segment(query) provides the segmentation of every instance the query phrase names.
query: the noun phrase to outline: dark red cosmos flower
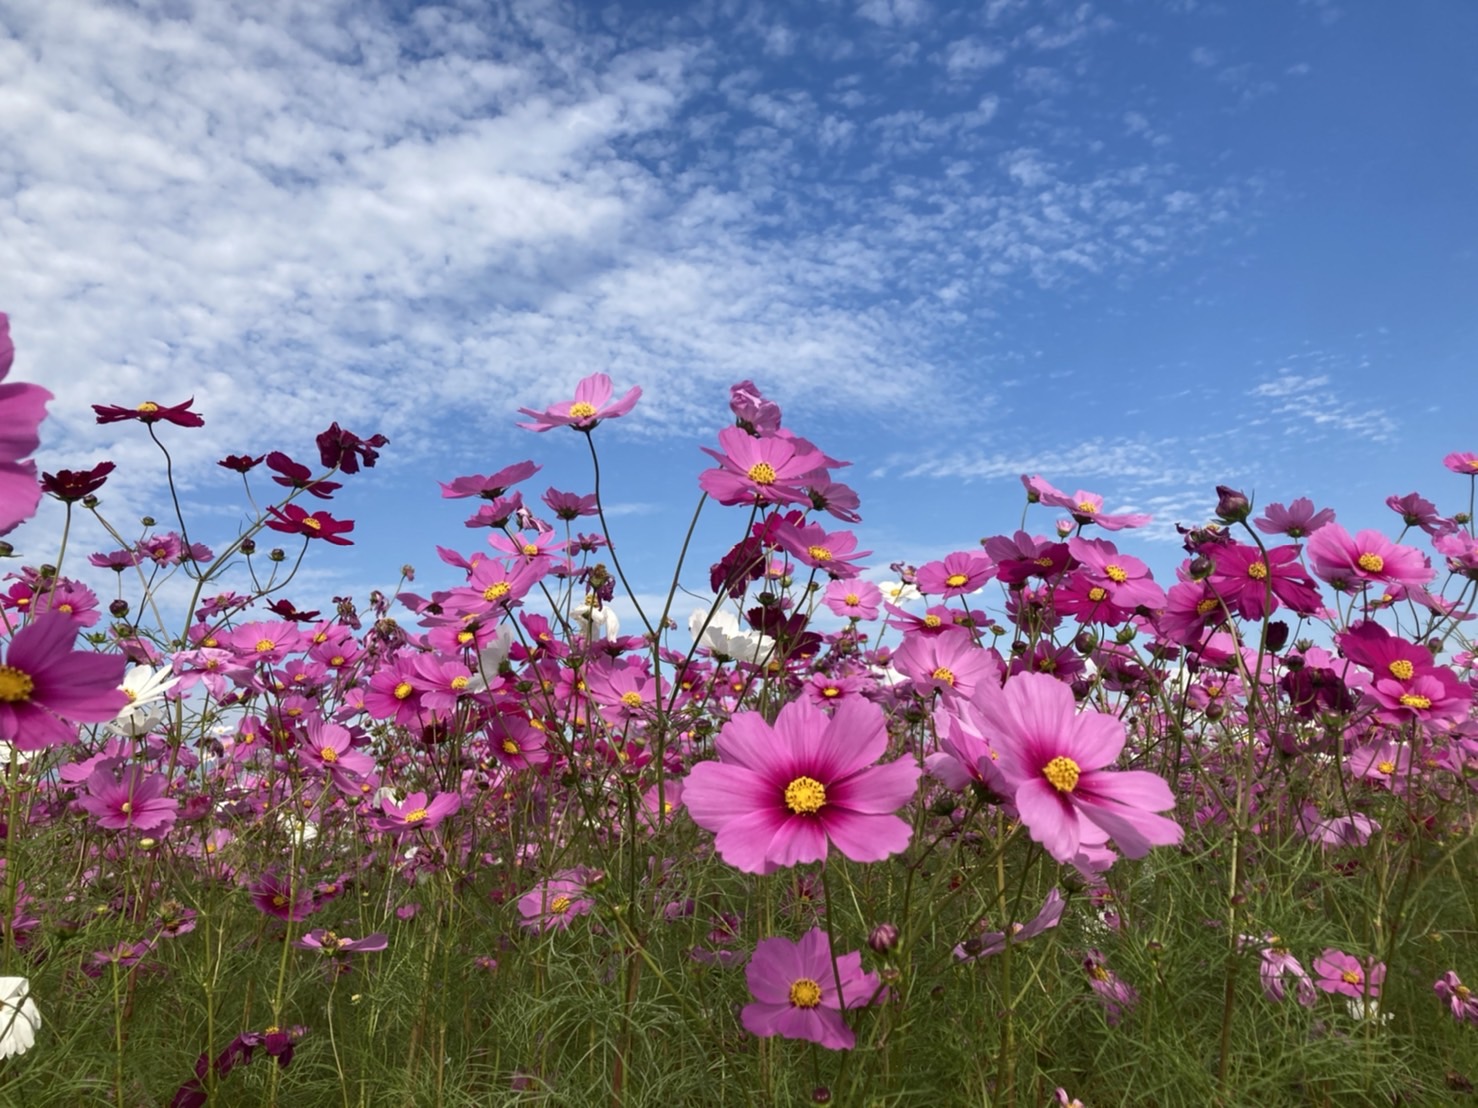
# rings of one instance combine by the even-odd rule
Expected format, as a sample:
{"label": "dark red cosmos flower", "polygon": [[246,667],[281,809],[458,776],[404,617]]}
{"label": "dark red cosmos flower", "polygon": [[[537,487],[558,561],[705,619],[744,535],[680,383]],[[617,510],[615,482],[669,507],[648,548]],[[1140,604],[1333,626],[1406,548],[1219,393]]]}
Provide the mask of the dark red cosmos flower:
{"label": "dark red cosmos flower", "polygon": [[307,611],[298,610],[288,599],[280,599],[267,606],[268,608],[282,619],[295,622],[310,622],[316,620],[321,613],[319,610]]}
{"label": "dark red cosmos flower", "polygon": [[383,434],[376,434],[365,440],[344,429],[335,421],[327,430],[319,434],[316,438],[323,464],[330,468],[336,468],[347,474],[358,473],[361,459],[366,468],[373,468],[379,456],[377,448],[387,445],[389,441]]}
{"label": "dark red cosmos flower", "polygon": [[285,487],[305,490],[312,495],[321,499],[330,499],[334,491],[342,487],[340,483],[325,481],[313,481],[311,471],[305,466],[294,461],[282,452],[274,451],[265,456],[267,466],[282,476],[273,476],[273,481]]}
{"label": "dark red cosmos flower", "polygon": [[105,461],[90,469],[83,471],[60,470],[54,473],[42,473],[41,487],[43,491],[66,503],[76,502],[95,492],[103,485],[115,466],[113,462]]}
{"label": "dark red cosmos flower", "polygon": [[248,472],[263,461],[266,455],[253,458],[249,455],[229,455],[216,463],[220,466],[243,474]]}
{"label": "dark red cosmos flower", "polygon": [[204,425],[203,416],[188,410],[193,403],[193,396],[188,400],[175,406],[163,406],[153,401],[146,401],[134,408],[111,405],[93,405],[99,425],[129,420],[135,420],[148,424],[164,421],[185,427],[199,427]]}
{"label": "dark red cosmos flower", "polygon": [[309,538],[320,538],[337,545],[352,545],[352,541],[341,537],[343,533],[354,530],[354,521],[341,521],[333,519],[328,513],[320,511],[310,514],[296,504],[288,504],[282,510],[270,505],[266,511],[276,518],[267,522],[266,527],[280,532],[301,534]]}

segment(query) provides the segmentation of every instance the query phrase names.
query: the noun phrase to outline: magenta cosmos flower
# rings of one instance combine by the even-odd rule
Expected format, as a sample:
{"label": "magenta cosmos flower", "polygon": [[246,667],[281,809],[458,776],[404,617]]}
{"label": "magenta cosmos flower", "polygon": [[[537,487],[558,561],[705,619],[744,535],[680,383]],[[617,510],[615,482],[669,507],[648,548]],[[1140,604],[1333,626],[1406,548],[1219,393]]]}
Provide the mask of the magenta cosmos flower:
{"label": "magenta cosmos flower", "polygon": [[1411,587],[1424,585],[1433,579],[1435,572],[1425,556],[1414,548],[1397,545],[1376,530],[1363,530],[1353,537],[1338,523],[1329,523],[1311,535],[1307,544],[1309,566],[1313,573],[1339,591],[1358,590],[1371,583],[1387,583]]}
{"label": "magenta cosmos flower", "polygon": [[204,425],[203,417],[189,409],[193,404],[193,396],[186,401],[172,406],[165,406],[151,400],[142,403],[133,408],[114,405],[92,405],[96,415],[96,423],[103,424],[132,420],[150,424],[165,421],[184,427],[199,427]]}
{"label": "magenta cosmos flower", "polygon": [[633,387],[618,401],[611,403],[613,392],[611,377],[603,373],[595,373],[577,383],[574,399],[555,404],[542,412],[521,408],[519,413],[530,417],[535,422],[518,424],[520,427],[542,433],[558,426],[569,426],[580,431],[590,432],[601,420],[619,417],[632,409],[642,394],[641,387]]}
{"label": "magenta cosmos flower", "polygon": [[134,830],[146,832],[156,832],[172,826],[178,816],[178,801],[164,795],[168,783],[164,775],[148,774],[141,766],[128,766],[117,779],[111,769],[97,769],[88,777],[86,785],[88,795],[79,800],[79,805],[96,818],[100,827],[110,830]]}
{"label": "magenta cosmos flower", "polygon": [[587,894],[588,887],[598,878],[596,872],[584,866],[560,871],[522,896],[518,902],[522,927],[537,931],[566,930],[575,917],[591,913],[595,906],[595,900]]}
{"label": "magenta cosmos flower", "polygon": [[995,727],[991,739],[1001,774],[1012,791],[1022,823],[1058,862],[1072,862],[1084,843],[1099,843],[1106,834],[1131,858],[1143,857],[1153,846],[1181,842],[1182,830],[1175,821],[1155,813],[1173,808],[1175,801],[1167,782],[1150,772],[1106,770],[1118,757],[1125,743],[1125,729],[1119,718],[1094,711],[1079,712],[1069,687],[1047,675],[1024,672],[1008,681],[999,696],[989,696],[979,702],[987,721]]}
{"label": "magenta cosmos flower", "polygon": [[130,701],[120,687],[128,661],[123,655],[71,650],[79,626],[65,614],[57,611],[36,618],[13,635],[0,668],[0,740],[12,744],[17,750],[32,751],[76,741],[78,723],[112,722]]}
{"label": "magenta cosmos flower", "polygon": [[[46,416],[45,406],[54,395],[38,385],[26,383],[0,383],[0,536],[6,534],[35,513],[41,493],[35,462],[26,458],[39,446],[39,426]],[[8,375],[14,359],[14,345],[10,337],[8,316],[0,311],[0,382]]]}
{"label": "magenta cosmos flower", "polygon": [[1355,999],[1375,999],[1379,997],[1386,970],[1385,964],[1371,959],[1362,960],[1333,948],[1328,948],[1312,962],[1316,987],[1322,991]]}
{"label": "magenta cosmos flower", "polygon": [[715,743],[721,760],[695,764],[684,783],[683,801],[695,822],[716,834],[715,848],[726,862],[747,873],[771,873],[779,867],[824,860],[831,844],[852,861],[877,862],[906,848],[912,828],[894,813],[912,797],[921,769],[905,760],[875,766],[889,742],[882,710],[868,701],[843,699],[831,717],[810,703],[796,700],[782,708],[772,728],[757,711],[738,714],[726,724]]}
{"label": "magenta cosmos flower", "polygon": [[369,817],[367,821],[372,828],[392,834],[402,834],[414,831],[433,829],[447,816],[459,810],[462,804],[461,795],[454,793],[441,793],[431,800],[425,792],[414,792],[398,805],[388,796],[382,797],[380,803],[383,815]]}
{"label": "magenta cosmos flower", "polygon": [[1478,475],[1478,454],[1467,452],[1454,452],[1445,456],[1443,460],[1444,466],[1455,473],[1473,475]]}
{"label": "magenta cosmos flower", "polygon": [[817,927],[795,942],[780,936],[760,941],[746,969],[746,981],[755,1000],[742,1009],[741,1022],[750,1033],[760,1037],[780,1036],[813,1042],[829,1049],[851,1049],[855,1044],[855,1034],[842,1017],[842,1009],[867,1006],[883,993],[879,975],[862,971],[860,950],[838,956],[833,964],[829,936]]}
{"label": "magenta cosmos flower", "polygon": [[802,447],[792,440],[776,436],[755,438],[736,427],[727,427],[717,434],[723,454],[708,447],[700,448],[719,463],[718,468],[703,471],[699,478],[700,487],[723,505],[754,504],[811,504],[808,485],[817,474],[824,471],[825,456],[808,446]]}
{"label": "magenta cosmos flower", "polygon": [[844,580],[832,580],[823,592],[823,602],[837,616],[861,620],[871,620],[877,617],[882,598],[881,590],[871,582],[854,579]]}

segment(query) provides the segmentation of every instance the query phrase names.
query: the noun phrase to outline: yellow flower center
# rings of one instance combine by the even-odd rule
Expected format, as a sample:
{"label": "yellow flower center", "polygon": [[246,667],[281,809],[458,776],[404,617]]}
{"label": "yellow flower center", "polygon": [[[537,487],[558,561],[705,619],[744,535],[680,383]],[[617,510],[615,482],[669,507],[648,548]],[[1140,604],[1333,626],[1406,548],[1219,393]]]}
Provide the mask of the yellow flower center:
{"label": "yellow flower center", "polygon": [[1398,659],[1389,663],[1388,670],[1396,678],[1403,681],[1411,679],[1414,674],[1414,666],[1411,661],[1404,659]]}
{"label": "yellow flower center", "polygon": [[1088,967],[1092,977],[1101,982],[1106,982],[1111,980],[1111,974],[1105,966],[1095,964]]}
{"label": "yellow flower center", "polygon": [[773,467],[766,462],[757,462],[748,469],[747,474],[750,480],[760,485],[770,485],[776,482],[777,475]]}
{"label": "yellow flower center", "polygon": [[1396,767],[1395,763],[1389,760],[1383,760],[1376,764],[1376,769],[1382,774],[1388,776],[1394,774]]}
{"label": "yellow flower center", "polygon": [[827,686],[821,690],[823,696],[827,698],[835,698],[841,694],[841,690],[835,686]]}
{"label": "yellow flower center", "polygon": [[511,585],[506,581],[498,581],[486,587],[482,594],[484,600],[491,602],[499,599],[507,594],[511,591]]}
{"label": "yellow flower center", "polygon": [[413,684],[403,681],[396,685],[393,691],[394,697],[399,700],[404,700],[409,698],[414,692]]}
{"label": "yellow flower center", "polygon": [[572,404],[569,409],[569,416],[574,419],[579,419],[581,420],[593,418],[597,413],[597,409],[592,405],[587,402],[579,401]]}
{"label": "yellow flower center", "polygon": [[307,527],[315,531],[321,530],[322,525],[320,521],[311,516],[307,516],[301,521],[303,526]]}
{"label": "yellow flower center", "polygon": [[512,738],[506,738],[502,744],[502,748],[505,753],[511,755],[516,755],[522,752],[517,743]]}
{"label": "yellow flower center", "polygon": [[29,701],[34,688],[34,681],[28,674],[12,666],[0,665],[0,702],[16,703]]}
{"label": "yellow flower center", "polygon": [[1121,567],[1115,564],[1111,564],[1105,567],[1105,574],[1111,580],[1120,584],[1126,582],[1128,578],[1128,573]]}
{"label": "yellow flower center", "polygon": [[1359,974],[1353,971],[1347,970],[1341,973],[1341,978],[1344,983],[1351,985],[1355,985],[1360,984],[1361,978]]}
{"label": "yellow flower center", "polygon": [[824,562],[832,560],[833,556],[832,552],[826,547],[812,545],[807,549],[813,560],[820,562]]}
{"label": "yellow flower center", "polygon": [[260,653],[264,653],[272,651],[276,644],[271,640],[267,638],[262,638],[257,641],[255,645],[255,650]]}
{"label": "yellow flower center", "polygon": [[524,543],[521,547],[521,551],[524,555],[532,557],[539,553],[539,548],[535,543]]}
{"label": "yellow flower center", "polygon": [[562,915],[568,911],[571,905],[571,897],[562,894],[557,896],[549,903],[549,911],[554,914]]}
{"label": "yellow flower center", "polygon": [[346,662],[346,658],[342,655],[334,655],[330,660],[330,665],[336,667],[343,666]]}
{"label": "yellow flower center", "polygon": [[1108,595],[1106,590],[1099,586],[1094,586],[1088,590],[1088,598],[1096,603],[1104,601]]}
{"label": "yellow flower center", "polygon": [[1219,601],[1212,598],[1207,598],[1199,602],[1196,607],[1196,610],[1199,615],[1205,615],[1215,610],[1219,607]]}
{"label": "yellow flower center", "polygon": [[1458,997],[1459,1000],[1465,1001],[1471,996],[1472,992],[1468,986],[1464,985],[1457,985],[1453,990],[1454,994]]}
{"label": "yellow flower center", "polygon": [[1035,564],[1043,568],[1049,568],[1054,564],[1051,558],[1047,556],[1043,556],[1035,559]]}
{"label": "yellow flower center", "polygon": [[848,593],[844,598],[844,603],[849,606],[856,606],[860,604],[860,597],[855,593]]}
{"label": "yellow flower center", "polygon": [[953,688],[955,681],[955,676],[949,668],[941,666],[937,668],[932,672],[931,677],[948,685]]}
{"label": "yellow flower center", "polygon": [[1249,564],[1247,568],[1247,573],[1250,578],[1257,580],[1265,580],[1268,576],[1269,571],[1265,562],[1258,560]]}
{"label": "yellow flower center", "polygon": [[324,762],[333,763],[337,761],[337,751],[330,747],[321,749],[320,756]]}
{"label": "yellow flower center", "polygon": [[1361,554],[1357,560],[1357,565],[1363,570],[1370,573],[1378,573],[1383,570],[1384,560],[1379,554],[1367,552]]}
{"label": "yellow flower center", "polygon": [[424,808],[415,808],[404,815],[404,822],[409,823],[417,823],[423,821],[428,817],[428,811]]}
{"label": "yellow flower center", "polygon": [[821,997],[821,989],[817,982],[808,978],[801,978],[792,982],[788,992],[790,1003],[795,1007],[805,1009],[812,1009],[819,1005]]}
{"label": "yellow flower center", "polygon": [[450,683],[451,689],[458,691],[466,689],[470,683],[470,677],[460,675],[453,678]]}
{"label": "yellow flower center", "polygon": [[464,630],[457,633],[457,640],[460,645],[464,645],[475,640],[476,636],[474,632]]}
{"label": "yellow flower center", "polygon": [[120,812],[126,815],[131,814],[133,807],[130,801],[125,801],[120,806]]}
{"label": "yellow flower center", "polygon": [[945,581],[946,585],[952,588],[957,588],[962,586],[967,583],[968,579],[967,575],[960,573],[955,573],[948,576]]}
{"label": "yellow flower center", "polygon": [[146,401],[137,406],[136,411],[146,414],[150,414],[159,410],[159,406],[155,403],[151,401]]}
{"label": "yellow flower center", "polygon": [[1080,778],[1080,767],[1074,760],[1065,756],[1057,756],[1048,762],[1043,771],[1043,775],[1060,792],[1072,792]]}
{"label": "yellow flower center", "polygon": [[629,691],[622,694],[620,698],[623,704],[633,709],[638,708],[642,705],[642,698],[639,692],[633,691]]}
{"label": "yellow flower center", "polygon": [[284,894],[278,893],[273,895],[272,900],[273,907],[282,908],[288,904],[288,899]]}
{"label": "yellow flower center", "polygon": [[811,815],[820,810],[826,803],[826,794],[824,786],[813,778],[803,776],[795,778],[784,790],[784,802],[791,812],[798,815]]}
{"label": "yellow flower center", "polygon": [[922,620],[923,624],[927,627],[933,629],[940,627],[943,621],[940,617],[931,613],[926,615]]}
{"label": "yellow flower center", "polygon": [[1428,698],[1419,694],[1404,694],[1398,699],[1403,706],[1419,710],[1425,710],[1431,708],[1431,700]]}

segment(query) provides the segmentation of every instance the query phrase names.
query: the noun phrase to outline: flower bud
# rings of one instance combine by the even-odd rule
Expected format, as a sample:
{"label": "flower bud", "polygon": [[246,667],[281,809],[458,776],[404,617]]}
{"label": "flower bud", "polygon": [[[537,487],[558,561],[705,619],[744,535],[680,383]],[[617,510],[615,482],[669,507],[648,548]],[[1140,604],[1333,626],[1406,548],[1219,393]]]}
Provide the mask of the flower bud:
{"label": "flower bud", "polygon": [[89,493],[83,497],[81,501],[83,507],[90,510],[96,508],[100,502],[98,497]]}
{"label": "flower bud", "polygon": [[869,948],[879,955],[886,955],[897,948],[900,936],[899,929],[893,923],[884,922],[875,926],[871,932],[867,941]]}
{"label": "flower bud", "polygon": [[279,563],[285,561],[286,555],[284,550],[280,548],[272,548],[269,552],[268,557],[272,562]]}
{"label": "flower bud", "polygon": [[124,619],[129,613],[130,607],[127,601],[120,598],[112,601],[109,606],[109,612],[112,617],[116,619]]}
{"label": "flower bud", "polygon": [[156,520],[151,516],[145,516],[141,518],[141,525],[145,527],[152,527],[156,525]]}
{"label": "flower bud", "polygon": [[244,538],[240,544],[240,549],[242,553],[249,556],[255,552],[257,548],[255,540],[250,538]]}
{"label": "flower bud", "polygon": [[1251,503],[1244,493],[1227,486],[1218,485],[1216,489],[1219,497],[1215,511],[1218,518],[1226,523],[1236,523],[1245,520],[1251,513]]}
{"label": "flower bud", "polygon": [[1212,574],[1215,567],[1213,562],[1207,557],[1199,554],[1188,563],[1187,570],[1191,579],[1197,581],[1204,580]]}
{"label": "flower bud", "polygon": [[8,542],[0,541],[0,557],[8,558],[14,555],[14,546]]}
{"label": "flower bud", "polygon": [[1115,636],[1115,641],[1121,645],[1126,645],[1134,641],[1138,633],[1136,628],[1132,625],[1127,624],[1121,627]]}

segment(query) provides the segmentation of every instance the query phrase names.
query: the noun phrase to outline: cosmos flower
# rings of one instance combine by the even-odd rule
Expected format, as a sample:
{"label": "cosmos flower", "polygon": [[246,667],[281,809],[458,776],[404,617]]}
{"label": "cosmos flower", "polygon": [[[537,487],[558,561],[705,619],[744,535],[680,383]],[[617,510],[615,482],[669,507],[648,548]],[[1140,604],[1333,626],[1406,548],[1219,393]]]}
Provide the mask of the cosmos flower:
{"label": "cosmos flower", "polygon": [[1312,961],[1316,987],[1322,991],[1355,999],[1378,999],[1386,970],[1385,964],[1370,958],[1362,960],[1333,948],[1327,948]]}
{"label": "cosmos flower", "polygon": [[881,590],[871,582],[854,579],[838,579],[829,582],[823,593],[823,602],[836,616],[861,620],[871,620],[877,617],[882,598]]}
{"label": "cosmos flower", "polygon": [[184,427],[199,427],[204,425],[204,420],[200,415],[189,410],[193,402],[193,397],[182,403],[171,406],[163,406],[151,400],[145,401],[134,408],[112,405],[92,405],[98,425],[123,421],[134,420],[147,424],[152,424],[163,421]]}
{"label": "cosmos flower", "polygon": [[1094,711],[1079,712],[1070,688],[1048,675],[1023,672],[1007,682],[1000,695],[979,702],[984,715],[993,726],[991,740],[1000,773],[1010,787],[1022,821],[1030,833],[1058,862],[1071,862],[1083,844],[1100,842],[1105,834],[1130,858],[1143,857],[1153,846],[1180,843],[1183,831],[1175,821],[1155,813],[1173,808],[1176,800],[1164,780],[1150,772],[1109,770],[1126,743],[1124,724],[1116,717]]}
{"label": "cosmos flower", "polygon": [[90,775],[86,784],[88,795],[78,801],[79,806],[96,818],[100,827],[109,830],[134,830],[148,832],[158,832],[172,826],[177,817],[179,805],[176,799],[164,795],[168,784],[166,778],[158,774],[147,774],[142,767],[135,765],[124,768],[120,779],[110,768],[99,768]]}
{"label": "cosmos flower", "polygon": [[724,861],[747,873],[769,873],[783,866],[823,860],[832,846],[854,861],[879,861],[906,848],[912,828],[894,813],[912,798],[921,769],[909,759],[876,766],[889,740],[882,711],[871,702],[845,698],[831,717],[804,699],[782,706],[773,727],[757,712],[738,713],[725,725],[715,742],[720,758],[695,764],[684,783],[683,801],[695,823],[716,834],[715,847]]}
{"label": "cosmos flower", "polygon": [[1432,580],[1436,574],[1425,556],[1414,548],[1397,545],[1376,530],[1363,530],[1353,537],[1338,524],[1330,522],[1310,537],[1307,544],[1309,566],[1314,575],[1327,582],[1338,591],[1357,590],[1374,583],[1387,583],[1410,587],[1421,586]]}
{"label": "cosmos flower", "polygon": [[[23,977],[3,976],[0,980],[0,1060],[24,1054],[34,1045],[36,1034],[43,1023],[35,1002],[31,999],[28,979]],[[0,328],[0,339],[5,333]]]}
{"label": "cosmos flower", "polygon": [[403,802],[397,803],[388,795],[380,797],[382,815],[368,817],[367,822],[374,829],[393,834],[405,834],[410,832],[434,829],[443,819],[461,809],[462,799],[458,793],[443,792],[430,800],[425,792],[410,793]]}
{"label": "cosmos flower", "polygon": [[1269,504],[1263,514],[1253,521],[1257,528],[1267,534],[1285,534],[1292,538],[1302,538],[1312,534],[1327,524],[1334,522],[1336,514],[1329,508],[1315,510],[1313,501],[1306,497],[1300,497],[1286,506],[1280,503]]}
{"label": "cosmos flower", "polygon": [[746,982],[755,1000],[741,1010],[741,1021],[748,1032],[760,1037],[779,1036],[809,1041],[830,1049],[852,1049],[855,1045],[855,1034],[842,1017],[842,1009],[868,1006],[884,992],[879,976],[862,970],[860,950],[832,958],[830,938],[821,928],[814,928],[796,942],[778,935],[759,942],[746,969]]}
{"label": "cosmos flower", "polygon": [[443,498],[458,498],[477,497],[488,500],[495,500],[501,497],[514,485],[538,472],[542,467],[530,460],[508,466],[489,475],[470,475],[458,477],[449,483],[440,483]]}
{"label": "cosmos flower", "polygon": [[13,634],[0,667],[0,739],[25,752],[77,741],[77,722],[97,723],[113,721],[128,702],[126,694],[118,687],[128,661],[123,655],[71,650],[79,628],[67,615],[57,612],[39,616]]}
{"label": "cosmos flower", "polygon": [[[43,490],[36,480],[37,468],[35,462],[26,458],[39,447],[39,426],[46,416],[45,406],[54,396],[49,391],[33,383],[0,383],[0,536],[6,534],[35,513]],[[0,382],[7,377],[13,364],[15,347],[10,337],[8,316],[0,311]]]}
{"label": "cosmos flower", "polygon": [[642,394],[641,387],[633,387],[619,401],[611,402],[613,391],[611,378],[603,373],[595,373],[577,383],[574,399],[555,404],[541,412],[524,408],[519,409],[520,414],[530,417],[534,422],[517,424],[522,428],[542,433],[559,426],[568,426],[583,432],[593,430],[600,421],[621,416],[631,411]]}
{"label": "cosmos flower", "polygon": [[587,895],[587,889],[596,877],[595,872],[583,866],[561,871],[538,885],[519,899],[518,906],[522,918],[521,926],[536,931],[566,930],[575,917],[590,913],[595,907],[595,900]]}
{"label": "cosmos flower", "polygon": [[717,468],[705,470],[699,476],[700,487],[723,505],[811,503],[806,483],[823,467],[825,457],[818,451],[801,447],[791,440],[775,436],[754,438],[738,427],[726,427],[717,434],[723,453],[704,447],[700,448],[719,463]]}
{"label": "cosmos flower", "polygon": [[352,545],[352,540],[341,537],[344,533],[354,530],[355,522],[337,520],[324,511],[309,513],[297,504],[288,504],[280,509],[275,506],[268,506],[267,511],[273,518],[265,522],[268,528],[284,533],[299,534],[311,539],[318,538],[336,545]]}

